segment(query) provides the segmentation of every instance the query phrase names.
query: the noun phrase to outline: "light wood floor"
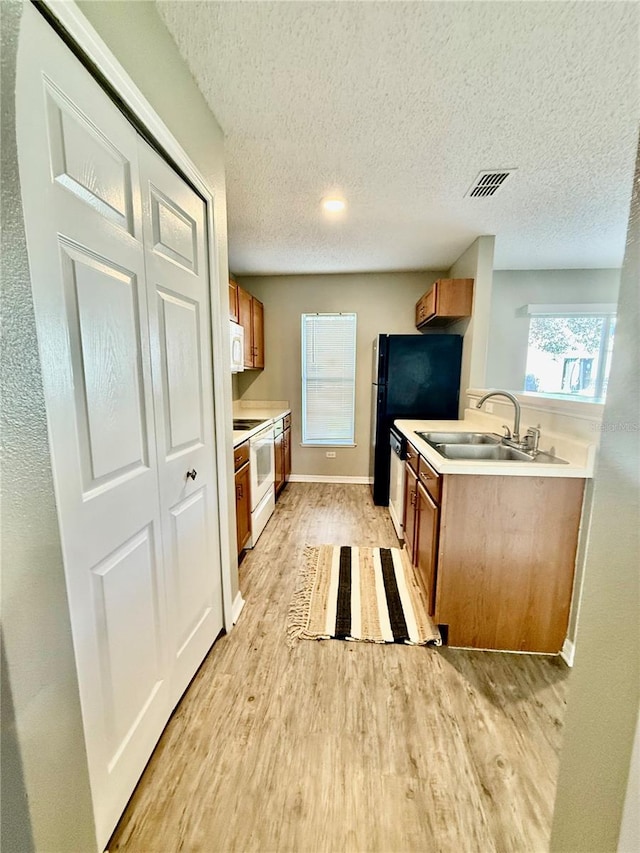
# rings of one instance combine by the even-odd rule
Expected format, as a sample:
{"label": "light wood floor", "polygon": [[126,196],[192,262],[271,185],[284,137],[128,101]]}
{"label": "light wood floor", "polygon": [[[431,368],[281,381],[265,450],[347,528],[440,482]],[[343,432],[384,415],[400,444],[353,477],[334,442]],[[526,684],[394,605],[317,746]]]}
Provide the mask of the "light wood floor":
{"label": "light wood floor", "polygon": [[170,722],[112,839],[109,850],[163,851],[339,853],[478,852],[546,851],[548,844],[569,671],[559,659],[419,647],[302,640],[291,650],[286,643],[287,610],[305,544],[398,545],[386,510],[373,506],[367,486],[289,484],[255,550],[242,562],[239,579],[247,603],[236,628],[215,644]]}

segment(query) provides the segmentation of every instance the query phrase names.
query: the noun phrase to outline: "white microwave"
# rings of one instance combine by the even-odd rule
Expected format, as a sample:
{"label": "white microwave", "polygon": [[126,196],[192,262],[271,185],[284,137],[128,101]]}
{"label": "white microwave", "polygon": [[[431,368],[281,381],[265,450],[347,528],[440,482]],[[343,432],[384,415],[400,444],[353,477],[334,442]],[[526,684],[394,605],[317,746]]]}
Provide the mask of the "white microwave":
{"label": "white microwave", "polygon": [[231,365],[231,372],[236,373],[244,370],[244,327],[232,321],[230,321],[230,343]]}

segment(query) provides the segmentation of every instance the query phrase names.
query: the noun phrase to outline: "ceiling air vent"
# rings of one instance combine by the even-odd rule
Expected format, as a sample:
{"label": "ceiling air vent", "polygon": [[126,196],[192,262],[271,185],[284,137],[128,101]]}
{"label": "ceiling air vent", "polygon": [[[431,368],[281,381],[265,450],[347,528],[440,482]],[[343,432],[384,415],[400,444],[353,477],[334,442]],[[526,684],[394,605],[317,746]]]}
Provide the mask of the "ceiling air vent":
{"label": "ceiling air vent", "polygon": [[501,170],[493,170],[480,172],[467,192],[466,197],[484,198],[494,196],[502,187],[507,179],[517,169],[505,169]]}

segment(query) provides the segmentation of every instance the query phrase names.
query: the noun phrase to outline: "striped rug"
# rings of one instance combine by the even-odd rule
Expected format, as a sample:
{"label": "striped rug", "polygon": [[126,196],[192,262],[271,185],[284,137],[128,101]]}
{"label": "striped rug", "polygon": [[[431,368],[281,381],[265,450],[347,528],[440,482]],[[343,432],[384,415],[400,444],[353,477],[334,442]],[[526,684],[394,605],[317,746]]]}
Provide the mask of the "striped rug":
{"label": "striped rug", "polygon": [[399,549],[324,545],[305,548],[305,561],[289,612],[288,639],[339,639],[383,643],[425,644],[441,645],[440,633],[429,616],[412,568],[404,552]]}

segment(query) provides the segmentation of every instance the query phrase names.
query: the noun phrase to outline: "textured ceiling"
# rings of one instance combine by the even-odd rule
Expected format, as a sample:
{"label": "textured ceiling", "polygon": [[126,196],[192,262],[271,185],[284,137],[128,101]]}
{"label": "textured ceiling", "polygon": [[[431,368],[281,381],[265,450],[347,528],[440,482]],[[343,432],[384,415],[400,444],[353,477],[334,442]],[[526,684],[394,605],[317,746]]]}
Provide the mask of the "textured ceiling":
{"label": "textured ceiling", "polygon": [[[623,256],[638,124],[638,63],[639,7],[636,3],[538,2],[159,2],[157,8],[225,133],[230,269],[247,274],[446,269],[479,234],[496,234],[496,268],[576,268],[621,266]],[[463,197],[480,170],[518,167],[495,198],[480,200]],[[327,220],[319,201],[330,192],[344,193],[348,211],[338,219]]]}

